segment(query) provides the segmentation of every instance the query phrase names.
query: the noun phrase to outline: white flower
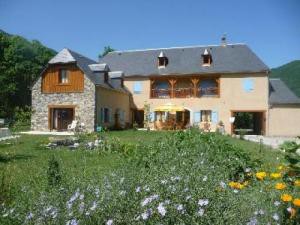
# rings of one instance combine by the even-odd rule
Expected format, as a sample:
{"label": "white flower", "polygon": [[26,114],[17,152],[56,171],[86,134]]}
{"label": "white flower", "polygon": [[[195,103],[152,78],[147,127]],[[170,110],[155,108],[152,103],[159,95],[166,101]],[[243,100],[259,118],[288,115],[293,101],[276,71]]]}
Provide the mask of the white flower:
{"label": "white flower", "polygon": [[221,180],[220,185],[224,190],[226,187],[226,183],[222,181]]}
{"label": "white flower", "polygon": [[278,221],[279,219],[279,215],[276,213],[274,213],[272,217],[275,221]]}
{"label": "white flower", "polygon": [[257,219],[254,217],[250,219],[250,221],[245,225],[257,225],[258,223]]}
{"label": "white flower", "polygon": [[198,215],[202,217],[204,214],[204,209],[200,208],[199,207],[198,213],[197,211]]}
{"label": "white flower", "polygon": [[79,205],[79,212],[81,212],[81,214],[84,210],[84,206],[85,206],[84,202],[81,202]]}
{"label": "white flower", "polygon": [[166,200],[165,199],[164,204],[170,204],[170,200]]}
{"label": "white flower", "polygon": [[72,220],[67,221],[66,225],[78,225],[78,221],[76,219],[72,219]]}
{"label": "white flower", "polygon": [[187,195],[189,196],[186,196],[186,200],[187,200],[191,199],[191,195]]}
{"label": "white flower", "polygon": [[292,209],[293,208],[289,207],[288,206],[287,211],[291,213]]}
{"label": "white flower", "polygon": [[235,189],[233,191],[234,193],[238,193],[239,191]]}
{"label": "white flower", "polygon": [[163,207],[163,203],[159,203],[159,207],[158,205],[157,209],[160,215],[161,214],[163,216],[165,216],[166,212],[166,210],[164,206]]}
{"label": "white flower", "polygon": [[6,217],[10,214],[8,213],[6,213],[2,215],[2,217]]}
{"label": "white flower", "polygon": [[112,225],[113,224],[113,220],[111,219],[109,219],[106,223],[106,225]]}
{"label": "white flower", "polygon": [[176,207],[176,208],[178,211],[182,211],[184,209],[182,204],[178,204]]}
{"label": "white flower", "polygon": [[275,206],[279,206],[281,203],[279,201],[275,201],[274,204]]}
{"label": "white flower", "polygon": [[123,176],[120,180],[121,185],[124,181],[125,179]]}
{"label": "white flower", "polygon": [[246,168],[245,171],[247,173],[249,173],[251,170],[251,168]]}
{"label": "white flower", "polygon": [[161,180],[161,184],[166,184],[168,182],[165,180]]}
{"label": "white flower", "polygon": [[206,176],[204,176],[202,180],[205,182],[206,180],[207,182],[208,177]]}
{"label": "white flower", "polygon": [[80,193],[79,194],[79,189],[77,189],[73,196],[71,196],[70,200],[68,201],[72,203],[74,201],[79,197]]}
{"label": "white flower", "polygon": [[83,200],[84,198],[84,194],[81,194],[79,197],[80,200]]}
{"label": "white flower", "polygon": [[34,215],[33,214],[31,211],[26,217],[27,221],[28,220],[32,219]]}
{"label": "white flower", "polygon": [[142,191],[141,190],[141,187],[139,186],[138,186],[135,191],[138,192]]}
{"label": "white flower", "polygon": [[189,188],[186,188],[182,191],[187,192],[189,191]]}
{"label": "white flower", "polygon": [[141,206],[145,206],[153,201],[153,200],[158,199],[159,196],[155,194],[156,195],[149,196],[151,197],[146,198],[141,202]]}
{"label": "white flower", "polygon": [[199,207],[200,206],[204,206],[208,205],[209,201],[208,199],[200,199],[198,202]]}
{"label": "white flower", "polygon": [[97,202],[95,200],[90,208],[91,211],[94,211],[97,207]]}
{"label": "white flower", "polygon": [[147,209],[144,213],[141,214],[141,216],[143,220],[147,220],[151,215],[152,212],[151,209]]}

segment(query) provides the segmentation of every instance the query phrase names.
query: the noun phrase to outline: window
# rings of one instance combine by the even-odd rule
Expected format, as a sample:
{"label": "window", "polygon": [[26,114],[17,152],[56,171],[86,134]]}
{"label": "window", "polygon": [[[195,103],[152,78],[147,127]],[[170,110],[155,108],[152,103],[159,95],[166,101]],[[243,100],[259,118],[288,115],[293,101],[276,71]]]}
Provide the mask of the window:
{"label": "window", "polygon": [[108,108],[101,108],[101,114],[100,119],[101,123],[109,123],[110,121],[110,109]]}
{"label": "window", "polygon": [[136,81],[135,83],[134,81],[134,85],[133,90],[134,94],[140,94],[142,91],[142,83],[140,81]]}
{"label": "window", "polygon": [[246,92],[250,92],[254,90],[254,80],[250,78],[244,78],[243,81],[243,90]]}
{"label": "window", "polygon": [[61,84],[65,84],[69,82],[68,78],[68,74],[66,69],[60,69],[59,72],[59,83]]}
{"label": "window", "polygon": [[212,62],[212,58],[210,53],[206,48],[204,52],[202,55],[203,62],[202,63],[203,66],[210,66],[210,65]]}
{"label": "window", "polygon": [[163,52],[160,52],[159,56],[158,57],[158,67],[166,67],[168,64],[168,59]]}
{"label": "window", "polygon": [[211,79],[207,79],[205,80],[201,80],[199,86],[200,92],[200,96],[210,96],[217,95],[218,93],[218,85],[216,81],[217,80]]}
{"label": "window", "polygon": [[211,110],[202,110],[201,113],[201,122],[211,122],[211,118],[212,112]]}

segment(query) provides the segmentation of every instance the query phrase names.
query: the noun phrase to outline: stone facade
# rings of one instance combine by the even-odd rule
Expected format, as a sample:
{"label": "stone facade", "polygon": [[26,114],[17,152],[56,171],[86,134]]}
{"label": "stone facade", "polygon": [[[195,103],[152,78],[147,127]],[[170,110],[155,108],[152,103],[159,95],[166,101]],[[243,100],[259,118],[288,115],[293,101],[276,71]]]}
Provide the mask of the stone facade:
{"label": "stone facade", "polygon": [[56,93],[46,94],[41,92],[41,87],[42,77],[39,78],[35,84],[32,89],[32,106],[33,112],[31,120],[31,129],[34,130],[45,131],[49,131],[48,122],[48,105],[75,105],[75,116],[80,122],[84,123],[87,131],[94,131],[95,123],[95,86],[85,75],[84,82],[84,92],[78,93]]}

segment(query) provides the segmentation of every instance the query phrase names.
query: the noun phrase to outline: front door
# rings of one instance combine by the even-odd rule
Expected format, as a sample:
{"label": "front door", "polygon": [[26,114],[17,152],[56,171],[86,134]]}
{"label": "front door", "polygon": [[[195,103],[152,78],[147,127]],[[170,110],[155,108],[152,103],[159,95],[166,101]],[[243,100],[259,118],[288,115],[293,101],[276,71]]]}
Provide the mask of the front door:
{"label": "front door", "polygon": [[69,124],[71,124],[73,119],[74,119],[74,109],[72,108],[52,108],[51,110],[50,108],[51,120],[50,122],[51,124],[50,130],[56,130],[60,131],[67,130]]}

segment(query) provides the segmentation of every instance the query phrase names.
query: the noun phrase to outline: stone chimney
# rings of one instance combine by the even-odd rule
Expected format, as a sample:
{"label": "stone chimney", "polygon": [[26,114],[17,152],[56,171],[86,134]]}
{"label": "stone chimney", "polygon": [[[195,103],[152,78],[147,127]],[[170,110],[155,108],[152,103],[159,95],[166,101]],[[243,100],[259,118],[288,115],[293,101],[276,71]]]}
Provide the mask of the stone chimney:
{"label": "stone chimney", "polygon": [[224,34],[223,35],[221,39],[221,46],[226,47],[227,46],[227,42],[226,33]]}

